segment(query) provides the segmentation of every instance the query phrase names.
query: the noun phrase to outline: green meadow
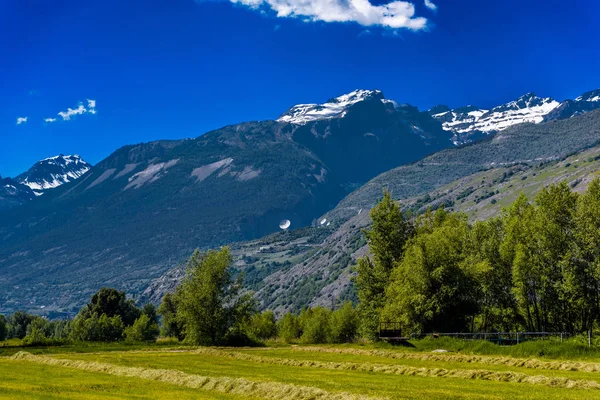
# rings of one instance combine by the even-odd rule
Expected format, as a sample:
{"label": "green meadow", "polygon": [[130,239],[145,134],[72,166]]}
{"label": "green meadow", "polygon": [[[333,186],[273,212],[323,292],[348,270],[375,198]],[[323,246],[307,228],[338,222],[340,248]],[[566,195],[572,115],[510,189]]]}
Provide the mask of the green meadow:
{"label": "green meadow", "polygon": [[[538,356],[516,357],[508,354],[520,347],[527,353],[527,346],[502,347],[493,345],[499,354],[486,354],[484,343],[478,352],[473,351],[472,343],[460,349],[460,341],[436,342],[448,348],[445,352],[436,351],[428,341],[417,341],[414,348],[366,345],[304,346],[277,345],[255,348],[185,347],[177,345],[106,345],[36,348],[10,346],[0,348],[0,398],[13,399],[231,399],[418,399],[579,399],[600,398],[600,358],[591,353],[565,359],[542,355],[538,343]],[[559,346],[545,343],[547,349]]]}

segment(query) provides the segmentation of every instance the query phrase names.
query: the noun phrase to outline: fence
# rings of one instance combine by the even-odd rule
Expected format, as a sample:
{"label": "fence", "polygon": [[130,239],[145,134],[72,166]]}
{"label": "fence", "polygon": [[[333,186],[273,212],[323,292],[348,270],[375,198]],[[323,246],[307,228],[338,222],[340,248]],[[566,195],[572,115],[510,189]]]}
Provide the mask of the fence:
{"label": "fence", "polygon": [[518,344],[526,341],[539,340],[546,340],[552,338],[560,338],[561,341],[571,336],[568,332],[490,332],[468,333],[439,333],[413,334],[409,336],[402,336],[401,322],[381,322],[379,330],[379,339],[389,341],[405,341],[411,339],[422,338],[430,336],[437,337],[450,337],[465,340],[486,340],[497,344],[504,345]]}

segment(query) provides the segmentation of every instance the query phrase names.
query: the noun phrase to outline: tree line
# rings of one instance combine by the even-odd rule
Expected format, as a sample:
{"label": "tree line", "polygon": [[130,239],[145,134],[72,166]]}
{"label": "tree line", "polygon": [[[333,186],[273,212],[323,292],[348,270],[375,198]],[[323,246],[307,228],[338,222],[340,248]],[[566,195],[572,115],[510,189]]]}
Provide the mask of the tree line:
{"label": "tree line", "polygon": [[243,290],[242,276],[232,277],[232,255],[227,247],[205,252],[195,251],[187,263],[186,274],[173,293],[165,294],[157,310],[151,303],[139,307],[121,291],[109,288],[100,289],[71,321],[52,321],[19,311],[8,317],[0,316],[0,340],[19,337],[26,344],[62,343],[68,341],[154,341],[159,335],[198,345],[251,345],[274,337],[286,342],[319,343],[351,342],[359,338],[377,340],[380,322],[400,322],[404,333],[522,331],[581,333],[597,327],[600,320],[600,178],[590,181],[586,193],[577,194],[564,182],[542,189],[532,203],[522,194],[497,217],[469,224],[466,214],[438,208],[413,218],[401,209],[387,191],[371,211],[372,225],[364,231],[371,252],[357,261],[354,280],[358,299],[357,305],[346,303],[336,311],[321,307],[307,308],[298,314],[286,313],[277,320],[273,311],[260,312],[252,293]]}
{"label": "tree line", "polygon": [[600,179],[594,178],[584,194],[574,193],[565,181],[542,189],[531,203],[523,193],[497,217],[469,224],[466,214],[449,212],[443,208],[428,211],[414,219],[409,219],[387,192],[371,212],[373,225],[366,233],[372,254],[359,260],[356,279],[362,336],[375,338],[379,321],[400,322],[405,333],[521,331],[582,333],[594,328],[600,321]]}

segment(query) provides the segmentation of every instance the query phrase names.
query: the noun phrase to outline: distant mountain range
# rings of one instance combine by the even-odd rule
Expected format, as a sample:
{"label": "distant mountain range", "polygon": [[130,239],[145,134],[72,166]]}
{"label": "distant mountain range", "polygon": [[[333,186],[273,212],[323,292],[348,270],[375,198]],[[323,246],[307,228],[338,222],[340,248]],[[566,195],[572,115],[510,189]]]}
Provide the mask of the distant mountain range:
{"label": "distant mountain range", "polygon": [[429,110],[430,115],[441,122],[444,129],[454,134],[453,140],[455,144],[464,144],[488,134],[498,132],[516,124],[527,123],[540,123],[546,121],[569,118],[600,108],[600,90],[587,92],[573,100],[567,100],[559,102],[551,98],[540,98],[534,93],[528,93],[515,100],[488,110],[479,108],[475,106],[469,106],[453,109],[443,105],[436,106]]}
{"label": "distant mountain range", "polygon": [[285,121],[286,112],[278,121],[249,122],[225,127],[194,139],[155,142],[123,147],[93,167],[76,181],[65,184],[0,216],[0,304],[10,308],[44,306],[46,310],[65,310],[78,306],[94,290],[103,285],[117,286],[133,293],[142,292],[150,281],[186,259],[194,248],[205,248],[261,237],[279,230],[280,221],[289,219],[292,229],[310,225],[321,215],[334,207],[347,194],[375,176],[398,165],[418,160],[426,155],[451,146],[450,135],[428,113],[411,106],[399,106],[385,98],[381,91],[357,91],[335,99],[338,114],[311,115],[312,110],[307,109],[302,120]]}
{"label": "distant mountain range", "polygon": [[[2,191],[22,192],[19,201],[0,198],[12,209],[0,213],[0,311],[44,307],[45,312],[68,312],[79,307],[98,287],[109,285],[157,300],[165,284],[194,248],[207,248],[237,242],[238,267],[246,272],[263,305],[292,308],[312,297],[338,299],[348,294],[348,256],[362,246],[359,228],[368,222],[367,212],[381,194],[382,188],[388,186],[399,200],[419,196],[484,169],[554,160],[595,145],[600,139],[600,117],[598,92],[589,92],[571,101],[559,102],[530,94],[488,111],[473,107],[451,110],[442,105],[423,112],[412,106],[387,99],[380,90],[357,90],[319,104],[299,104],[286,111],[276,120],[236,124],[190,139],[124,146],[93,167],[74,155],[48,159],[15,179],[4,179]],[[272,248],[274,256],[261,263],[252,262],[259,249],[245,243],[263,243],[260,238],[278,231],[281,220],[289,220],[293,229],[312,226],[316,231],[305,237],[293,230],[285,233],[291,243],[281,242],[284,255]],[[336,249],[328,259],[320,249],[324,240]],[[343,226],[345,231],[331,238]],[[362,222],[352,223],[359,214]]]}

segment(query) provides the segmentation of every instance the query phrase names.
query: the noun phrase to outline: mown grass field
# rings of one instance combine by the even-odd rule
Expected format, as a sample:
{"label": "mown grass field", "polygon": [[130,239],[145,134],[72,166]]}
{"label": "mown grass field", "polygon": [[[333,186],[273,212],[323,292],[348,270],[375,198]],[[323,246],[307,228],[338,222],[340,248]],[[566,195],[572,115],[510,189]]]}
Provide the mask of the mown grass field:
{"label": "mown grass field", "polygon": [[[425,343],[410,349],[404,348],[350,345],[342,346],[274,346],[262,348],[198,348],[173,345],[152,346],[100,345],[80,347],[26,348],[4,347],[0,357],[0,398],[13,399],[118,399],[323,399],[507,399],[583,399],[600,398],[600,357],[583,353],[573,359],[538,357],[519,358],[503,354],[491,354],[496,348],[498,352],[528,351],[526,346],[519,350],[516,346],[509,348],[479,344],[478,354],[474,354],[473,343],[458,349],[458,342],[437,342],[453,351],[433,353],[431,343]],[[538,343],[529,348],[541,348]],[[554,346],[546,343],[547,350]]]}

